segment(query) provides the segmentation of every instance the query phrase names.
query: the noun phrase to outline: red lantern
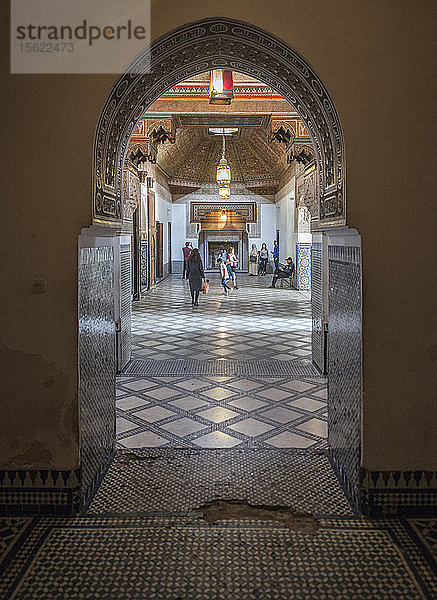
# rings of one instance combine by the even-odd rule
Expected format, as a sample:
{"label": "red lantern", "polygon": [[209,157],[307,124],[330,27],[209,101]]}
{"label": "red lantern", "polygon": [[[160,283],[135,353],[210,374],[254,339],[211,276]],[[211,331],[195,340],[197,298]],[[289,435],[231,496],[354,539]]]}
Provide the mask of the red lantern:
{"label": "red lantern", "polygon": [[210,104],[222,104],[220,105],[230,104],[233,97],[233,76],[232,71],[223,69],[215,69],[210,72]]}

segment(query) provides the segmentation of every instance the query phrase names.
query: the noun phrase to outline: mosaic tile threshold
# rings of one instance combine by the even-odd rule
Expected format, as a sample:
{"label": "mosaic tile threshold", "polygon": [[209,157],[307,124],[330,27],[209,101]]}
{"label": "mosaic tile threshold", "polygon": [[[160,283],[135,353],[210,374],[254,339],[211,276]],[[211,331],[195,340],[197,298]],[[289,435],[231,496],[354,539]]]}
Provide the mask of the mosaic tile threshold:
{"label": "mosaic tile threshold", "polygon": [[124,515],[145,515],[188,514],[203,504],[219,499],[245,501],[255,505],[277,505],[290,506],[294,511],[306,513],[319,517],[324,515],[351,516],[355,514],[345,496],[325,454],[312,451],[238,448],[207,450],[203,449],[145,448],[119,451],[89,506],[85,514]]}
{"label": "mosaic tile threshold", "polygon": [[299,377],[323,377],[310,360],[297,360],[285,361],[271,360],[239,361],[215,358],[206,360],[185,359],[167,360],[133,359],[126,367],[121,374],[127,376],[184,375],[212,375],[272,377],[276,376]]}
{"label": "mosaic tile threshold", "polygon": [[330,518],[320,519],[314,533],[287,529],[284,525],[247,519],[243,521],[221,521],[209,526],[200,514],[190,517],[106,517],[46,518],[35,521],[25,540],[11,551],[0,566],[3,576],[0,585],[0,595],[6,600],[229,600],[429,600],[436,596],[436,576],[410,521],[368,521],[357,518],[341,519]]}

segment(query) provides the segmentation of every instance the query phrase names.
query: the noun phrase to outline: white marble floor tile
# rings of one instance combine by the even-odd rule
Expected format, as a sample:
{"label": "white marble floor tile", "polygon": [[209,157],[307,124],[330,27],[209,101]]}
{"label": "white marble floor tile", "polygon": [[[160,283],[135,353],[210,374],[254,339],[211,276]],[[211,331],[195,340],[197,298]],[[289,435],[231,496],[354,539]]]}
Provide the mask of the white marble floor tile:
{"label": "white marble floor tile", "polygon": [[297,428],[317,436],[327,438],[327,422],[316,418],[313,418],[298,426]]}
{"label": "white marble floor tile", "polygon": [[238,439],[228,435],[220,431],[214,431],[204,436],[197,438],[193,443],[203,448],[231,448],[243,442]]}
{"label": "white marble floor tile", "polygon": [[148,408],[134,413],[135,416],[147,422],[152,423],[165,419],[175,414],[175,413],[159,406]]}
{"label": "white marble floor tile", "polygon": [[251,437],[255,437],[260,435],[274,428],[274,426],[263,422],[257,419],[249,418],[227,427],[230,429]]}
{"label": "white marble floor tile", "polygon": [[197,413],[197,415],[215,423],[219,423],[233,418],[238,416],[238,413],[219,406],[214,407],[210,408]]}
{"label": "white marble floor tile", "polygon": [[199,431],[206,428],[206,426],[189,418],[185,417],[169,423],[162,425],[161,428],[179,437],[183,437]]}

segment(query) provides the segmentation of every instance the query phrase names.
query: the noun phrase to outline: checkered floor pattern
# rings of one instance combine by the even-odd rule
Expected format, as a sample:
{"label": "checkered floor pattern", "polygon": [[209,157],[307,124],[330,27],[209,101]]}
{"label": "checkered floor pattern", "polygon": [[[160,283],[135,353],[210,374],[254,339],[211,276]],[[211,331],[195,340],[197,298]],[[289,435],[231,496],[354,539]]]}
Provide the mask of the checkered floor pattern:
{"label": "checkered floor pattern", "polygon": [[309,293],[285,289],[266,289],[270,282],[270,278],[256,278],[245,275],[239,275],[239,288],[224,296],[216,274],[210,274],[210,291],[208,295],[200,295],[198,308],[192,307],[188,283],[176,275],[166,279],[142,301],[134,304],[132,321],[133,339],[133,357],[158,360],[181,359],[215,360],[222,358],[237,360],[247,360],[270,359],[286,361],[311,357],[311,309]]}
{"label": "checkered floor pattern", "polygon": [[284,448],[325,448],[327,424],[326,403],[326,388],[324,379],[246,378],[218,376],[180,376],[176,377],[120,378],[117,389],[117,438],[119,446],[127,448],[164,446],[215,448],[226,448],[238,445]]}
{"label": "checkered floor pattern", "polygon": [[[249,447],[319,449],[325,448],[327,432],[326,381],[320,377],[307,378],[251,376],[243,377],[230,375],[122,376],[117,379],[117,443],[121,448],[160,447],[229,448],[239,445]],[[220,290],[218,280],[211,280],[211,293],[201,299],[199,309],[191,306],[188,284],[175,275],[162,283],[142,301],[133,305],[133,357],[165,365],[175,361],[245,362],[308,361],[311,353],[310,335],[311,309],[307,293],[292,290],[266,289],[267,281],[240,275],[239,288],[226,297]]]}

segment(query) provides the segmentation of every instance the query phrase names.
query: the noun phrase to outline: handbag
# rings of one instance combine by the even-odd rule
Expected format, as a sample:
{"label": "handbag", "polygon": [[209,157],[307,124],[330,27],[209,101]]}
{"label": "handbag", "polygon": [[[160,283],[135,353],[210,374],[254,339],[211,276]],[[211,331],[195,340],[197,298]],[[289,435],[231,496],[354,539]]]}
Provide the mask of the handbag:
{"label": "handbag", "polygon": [[258,257],[254,255],[250,255],[250,262],[255,263],[258,261]]}
{"label": "handbag", "polygon": [[208,280],[202,283],[202,288],[201,290],[203,294],[207,294],[209,291],[209,284]]}

